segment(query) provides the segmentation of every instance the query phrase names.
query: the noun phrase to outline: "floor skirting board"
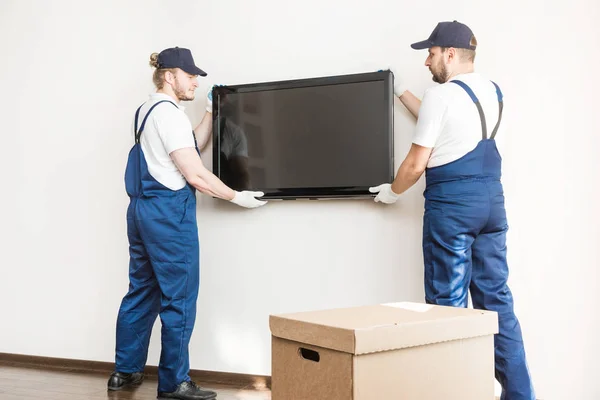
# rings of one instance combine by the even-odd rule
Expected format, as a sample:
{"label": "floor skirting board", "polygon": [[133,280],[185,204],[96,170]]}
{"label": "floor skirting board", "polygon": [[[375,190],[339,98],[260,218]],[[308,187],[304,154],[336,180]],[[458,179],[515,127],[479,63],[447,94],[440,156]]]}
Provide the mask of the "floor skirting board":
{"label": "floor skirting board", "polygon": [[[63,370],[87,372],[105,372],[108,380],[108,374],[114,370],[114,363],[106,362],[82,360],[48,357],[5,353],[0,353],[0,361],[17,366],[24,367],[41,368]],[[194,381],[204,384],[221,384],[235,387],[246,388],[263,389],[271,387],[271,376],[266,376],[212,371],[196,370],[190,370],[190,376]],[[156,366],[147,366],[144,372],[148,375],[156,376],[158,369]]]}

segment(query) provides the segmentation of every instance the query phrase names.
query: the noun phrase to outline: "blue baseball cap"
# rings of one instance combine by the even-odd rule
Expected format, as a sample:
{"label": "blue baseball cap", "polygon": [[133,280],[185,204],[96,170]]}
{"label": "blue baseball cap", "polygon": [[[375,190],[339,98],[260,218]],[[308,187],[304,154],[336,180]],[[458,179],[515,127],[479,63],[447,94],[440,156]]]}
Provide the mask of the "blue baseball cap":
{"label": "blue baseball cap", "polygon": [[451,22],[439,22],[428,39],[412,44],[411,47],[416,50],[427,49],[437,46],[459,48],[474,50],[476,49],[476,41],[472,30],[466,25],[455,20]]}
{"label": "blue baseball cap", "polygon": [[188,73],[194,75],[207,76],[206,72],[196,66],[190,50],[185,48],[174,47],[166,49],[160,52],[157,60],[158,68],[179,68]]}

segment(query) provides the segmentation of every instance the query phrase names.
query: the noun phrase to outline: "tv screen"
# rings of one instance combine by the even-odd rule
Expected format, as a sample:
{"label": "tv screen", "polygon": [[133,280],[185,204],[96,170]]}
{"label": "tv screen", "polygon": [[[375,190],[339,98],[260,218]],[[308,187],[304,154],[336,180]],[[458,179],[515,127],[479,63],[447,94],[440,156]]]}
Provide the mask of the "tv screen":
{"label": "tv screen", "polygon": [[341,76],[230,86],[217,86],[213,88],[213,172],[226,184],[235,190],[257,190],[265,192],[265,198],[274,199],[307,198],[311,199],[372,196],[367,188],[392,180],[394,175],[393,150],[393,78],[390,71],[376,72]]}

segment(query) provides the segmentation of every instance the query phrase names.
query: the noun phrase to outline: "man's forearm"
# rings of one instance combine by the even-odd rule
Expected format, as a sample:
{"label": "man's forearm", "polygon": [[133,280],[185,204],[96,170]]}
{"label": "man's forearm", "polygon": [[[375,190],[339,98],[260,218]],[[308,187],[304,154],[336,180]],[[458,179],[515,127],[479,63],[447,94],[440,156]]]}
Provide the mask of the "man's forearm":
{"label": "man's forearm", "polygon": [[225,200],[229,200],[233,199],[235,195],[235,191],[226,185],[218,178],[208,170],[204,169],[198,176],[203,183],[201,188],[197,187],[200,191],[205,193]]}
{"label": "man's forearm", "polygon": [[229,200],[233,199],[235,195],[234,191],[226,185],[217,177],[205,167],[201,159],[194,148],[189,147],[176,150],[170,154],[176,166],[188,182],[197,189],[202,192],[222,199]]}
{"label": "man's forearm", "polygon": [[196,176],[196,178],[190,180],[190,184],[195,188],[202,193],[215,197],[219,197],[216,193],[211,190],[209,185],[202,179],[198,176]]}
{"label": "man's forearm", "polygon": [[202,153],[212,137],[212,114],[207,112],[204,116],[201,121],[198,125],[194,130],[197,142],[198,147]]}
{"label": "man's forearm", "polygon": [[393,182],[391,188],[393,192],[397,194],[401,194],[407,190],[411,187],[417,182],[424,172],[423,168],[419,168],[410,161],[406,159],[402,164],[398,170],[396,177]]}
{"label": "man's forearm", "polygon": [[406,90],[399,98],[403,104],[415,118],[418,118],[419,111],[421,104],[421,100],[419,99],[413,94],[410,91]]}

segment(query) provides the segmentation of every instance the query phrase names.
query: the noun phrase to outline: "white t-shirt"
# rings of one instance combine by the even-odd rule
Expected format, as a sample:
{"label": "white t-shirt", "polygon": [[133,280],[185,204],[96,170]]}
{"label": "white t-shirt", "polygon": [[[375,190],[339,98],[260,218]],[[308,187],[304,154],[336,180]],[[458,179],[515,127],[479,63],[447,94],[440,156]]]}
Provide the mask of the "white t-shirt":
{"label": "white t-shirt", "polygon": [[[421,105],[415,133],[413,143],[433,149],[427,167],[436,167],[456,160],[473,150],[482,139],[482,129],[480,117],[476,106],[466,91],[455,83],[448,82],[428,89],[425,93]],[[486,119],[487,131],[487,139],[490,137],[498,121],[499,107],[496,89],[492,82],[477,73],[460,74],[450,80],[459,80],[468,85],[480,101]],[[502,135],[502,121],[497,133],[498,138]]]}
{"label": "white t-shirt", "polygon": [[191,123],[184,111],[184,107],[177,104],[175,100],[166,94],[155,93],[150,95],[149,99],[141,108],[138,119],[138,129],[140,128],[143,120],[152,105],[162,100],[168,100],[178,106],[176,107],[169,103],[161,103],[153,109],[146,122],[140,141],[150,175],[160,183],[172,190],[182,189],[186,184],[185,179],[174,163],[169,154],[176,150],[184,148],[195,148],[195,143]]}

